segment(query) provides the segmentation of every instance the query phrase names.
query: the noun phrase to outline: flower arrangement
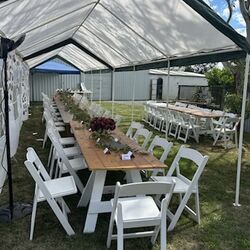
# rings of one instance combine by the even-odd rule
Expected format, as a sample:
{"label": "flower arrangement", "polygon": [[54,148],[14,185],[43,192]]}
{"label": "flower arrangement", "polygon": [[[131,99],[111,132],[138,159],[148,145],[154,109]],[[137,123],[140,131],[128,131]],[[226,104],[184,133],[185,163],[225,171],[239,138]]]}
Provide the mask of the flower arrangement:
{"label": "flower arrangement", "polygon": [[119,152],[117,151],[127,152],[131,149],[128,146],[121,143],[118,140],[114,139],[111,133],[116,127],[115,122],[113,119],[104,117],[95,117],[91,120],[90,124],[90,128],[92,133],[90,137],[95,140],[96,140],[96,145],[101,148],[103,149],[107,148],[112,151]]}
{"label": "flower arrangement", "polygon": [[116,127],[115,122],[112,118],[100,117],[95,117],[91,120],[90,125],[91,131],[95,132],[94,131],[102,133],[102,132],[107,131],[111,131],[115,129]]}

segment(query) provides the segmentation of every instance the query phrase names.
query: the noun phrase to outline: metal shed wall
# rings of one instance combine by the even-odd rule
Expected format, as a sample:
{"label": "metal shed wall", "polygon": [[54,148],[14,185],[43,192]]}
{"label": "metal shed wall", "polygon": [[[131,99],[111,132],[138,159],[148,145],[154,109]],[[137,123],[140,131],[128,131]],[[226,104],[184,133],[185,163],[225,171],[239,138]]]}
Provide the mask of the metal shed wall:
{"label": "metal shed wall", "polygon": [[30,78],[30,100],[33,101],[42,101],[41,91],[52,97],[54,93],[55,93],[56,89],[69,89],[67,88],[75,89],[79,89],[80,77],[80,75],[67,75],[51,73],[31,73]]}
{"label": "metal shed wall", "polygon": [[[91,76],[91,74],[83,74],[82,72],[81,78],[84,83],[85,81],[85,85],[87,89],[92,91],[92,85],[91,87],[92,77],[93,75],[93,100],[99,100],[100,90],[100,74],[94,74]],[[105,74],[101,74],[102,90],[101,91],[102,100],[108,101],[112,99],[111,96],[111,90],[112,92],[111,85],[112,87],[111,80],[111,73],[103,73]]]}
{"label": "metal shed wall", "polygon": [[[115,100],[132,100],[133,90],[134,76],[134,72],[114,72],[115,78],[114,90],[115,92]],[[135,100],[145,100],[150,98],[150,79],[148,74],[148,70],[143,71],[137,71],[135,78]],[[102,100],[111,100],[112,96],[111,95],[112,91],[111,86],[112,86],[111,81],[111,73],[103,73],[102,76]],[[94,92],[93,97],[94,101],[99,99],[99,84],[100,74],[93,74],[93,86]],[[85,84],[87,88],[91,90],[91,74],[85,74]],[[84,82],[84,74],[82,74],[82,79]]]}

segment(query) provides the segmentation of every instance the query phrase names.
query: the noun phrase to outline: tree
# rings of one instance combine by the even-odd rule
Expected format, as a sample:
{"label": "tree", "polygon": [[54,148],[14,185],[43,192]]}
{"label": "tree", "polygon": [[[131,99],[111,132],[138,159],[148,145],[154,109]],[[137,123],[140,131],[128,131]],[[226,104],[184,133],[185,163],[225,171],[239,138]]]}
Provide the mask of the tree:
{"label": "tree", "polygon": [[208,81],[208,85],[211,86],[221,86],[234,87],[234,77],[233,75],[228,68],[219,69],[217,68],[213,68],[213,69],[209,71],[205,74]]}

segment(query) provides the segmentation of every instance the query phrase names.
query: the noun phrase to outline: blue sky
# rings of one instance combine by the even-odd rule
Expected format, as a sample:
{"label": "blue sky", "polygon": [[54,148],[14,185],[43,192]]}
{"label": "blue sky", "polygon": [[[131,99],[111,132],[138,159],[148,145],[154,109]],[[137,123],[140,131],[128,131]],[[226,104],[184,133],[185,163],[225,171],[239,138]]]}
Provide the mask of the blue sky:
{"label": "blue sky", "polygon": [[[233,12],[232,19],[231,17],[230,25],[235,29],[241,34],[245,36],[246,36],[245,25],[245,23],[239,8],[239,0],[236,0],[235,2],[235,6]],[[220,16],[226,20],[227,20],[228,15],[229,11],[228,13],[227,3],[226,0],[204,0],[209,6],[217,12]]]}

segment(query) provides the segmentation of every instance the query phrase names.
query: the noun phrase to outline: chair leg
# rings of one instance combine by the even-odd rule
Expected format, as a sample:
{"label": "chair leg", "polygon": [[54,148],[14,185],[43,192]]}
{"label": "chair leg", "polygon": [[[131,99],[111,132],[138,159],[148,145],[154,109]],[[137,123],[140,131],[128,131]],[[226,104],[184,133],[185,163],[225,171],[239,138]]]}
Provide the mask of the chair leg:
{"label": "chair leg", "polygon": [[108,233],[107,242],[106,244],[107,248],[110,248],[111,245],[112,235],[114,223],[114,220],[110,220]]}
{"label": "chair leg", "polygon": [[187,202],[191,195],[191,193],[186,193],[183,198],[177,209],[177,210],[174,215],[168,228],[168,232],[169,231],[173,230],[181,215],[184,209]]}
{"label": "chair leg", "polygon": [[197,223],[200,224],[200,208],[199,197],[199,193],[197,189],[197,192],[195,194],[195,203],[196,211]]}
{"label": "chair leg", "polygon": [[47,139],[48,135],[47,134],[47,130],[45,130],[45,132],[43,142],[42,148],[45,148],[45,146]]}
{"label": "chair leg", "polygon": [[161,244],[160,242],[161,246],[161,250],[166,250],[167,245],[167,241],[166,236],[167,235],[166,228],[167,227],[166,222],[167,218],[161,220],[161,225],[160,238]]}
{"label": "chair leg", "polygon": [[117,250],[123,250],[124,245],[123,232],[123,225],[119,223],[118,222],[117,229]]}
{"label": "chair leg", "polygon": [[47,199],[48,202],[53,211],[63,227],[69,236],[74,235],[75,233],[68,221],[66,217],[64,215],[62,211],[59,207],[55,200]]}
{"label": "chair leg", "polygon": [[155,244],[156,240],[160,230],[160,226],[156,226],[154,230],[154,232],[151,238],[151,243],[154,244]]}
{"label": "chair leg", "polygon": [[51,160],[53,149],[53,145],[51,142],[51,145],[49,153],[47,166],[49,169]]}
{"label": "chair leg", "polygon": [[31,223],[30,234],[30,238],[28,239],[33,240],[34,229],[35,223],[36,214],[37,206],[37,200],[36,195],[35,193],[33,204],[31,219]]}

